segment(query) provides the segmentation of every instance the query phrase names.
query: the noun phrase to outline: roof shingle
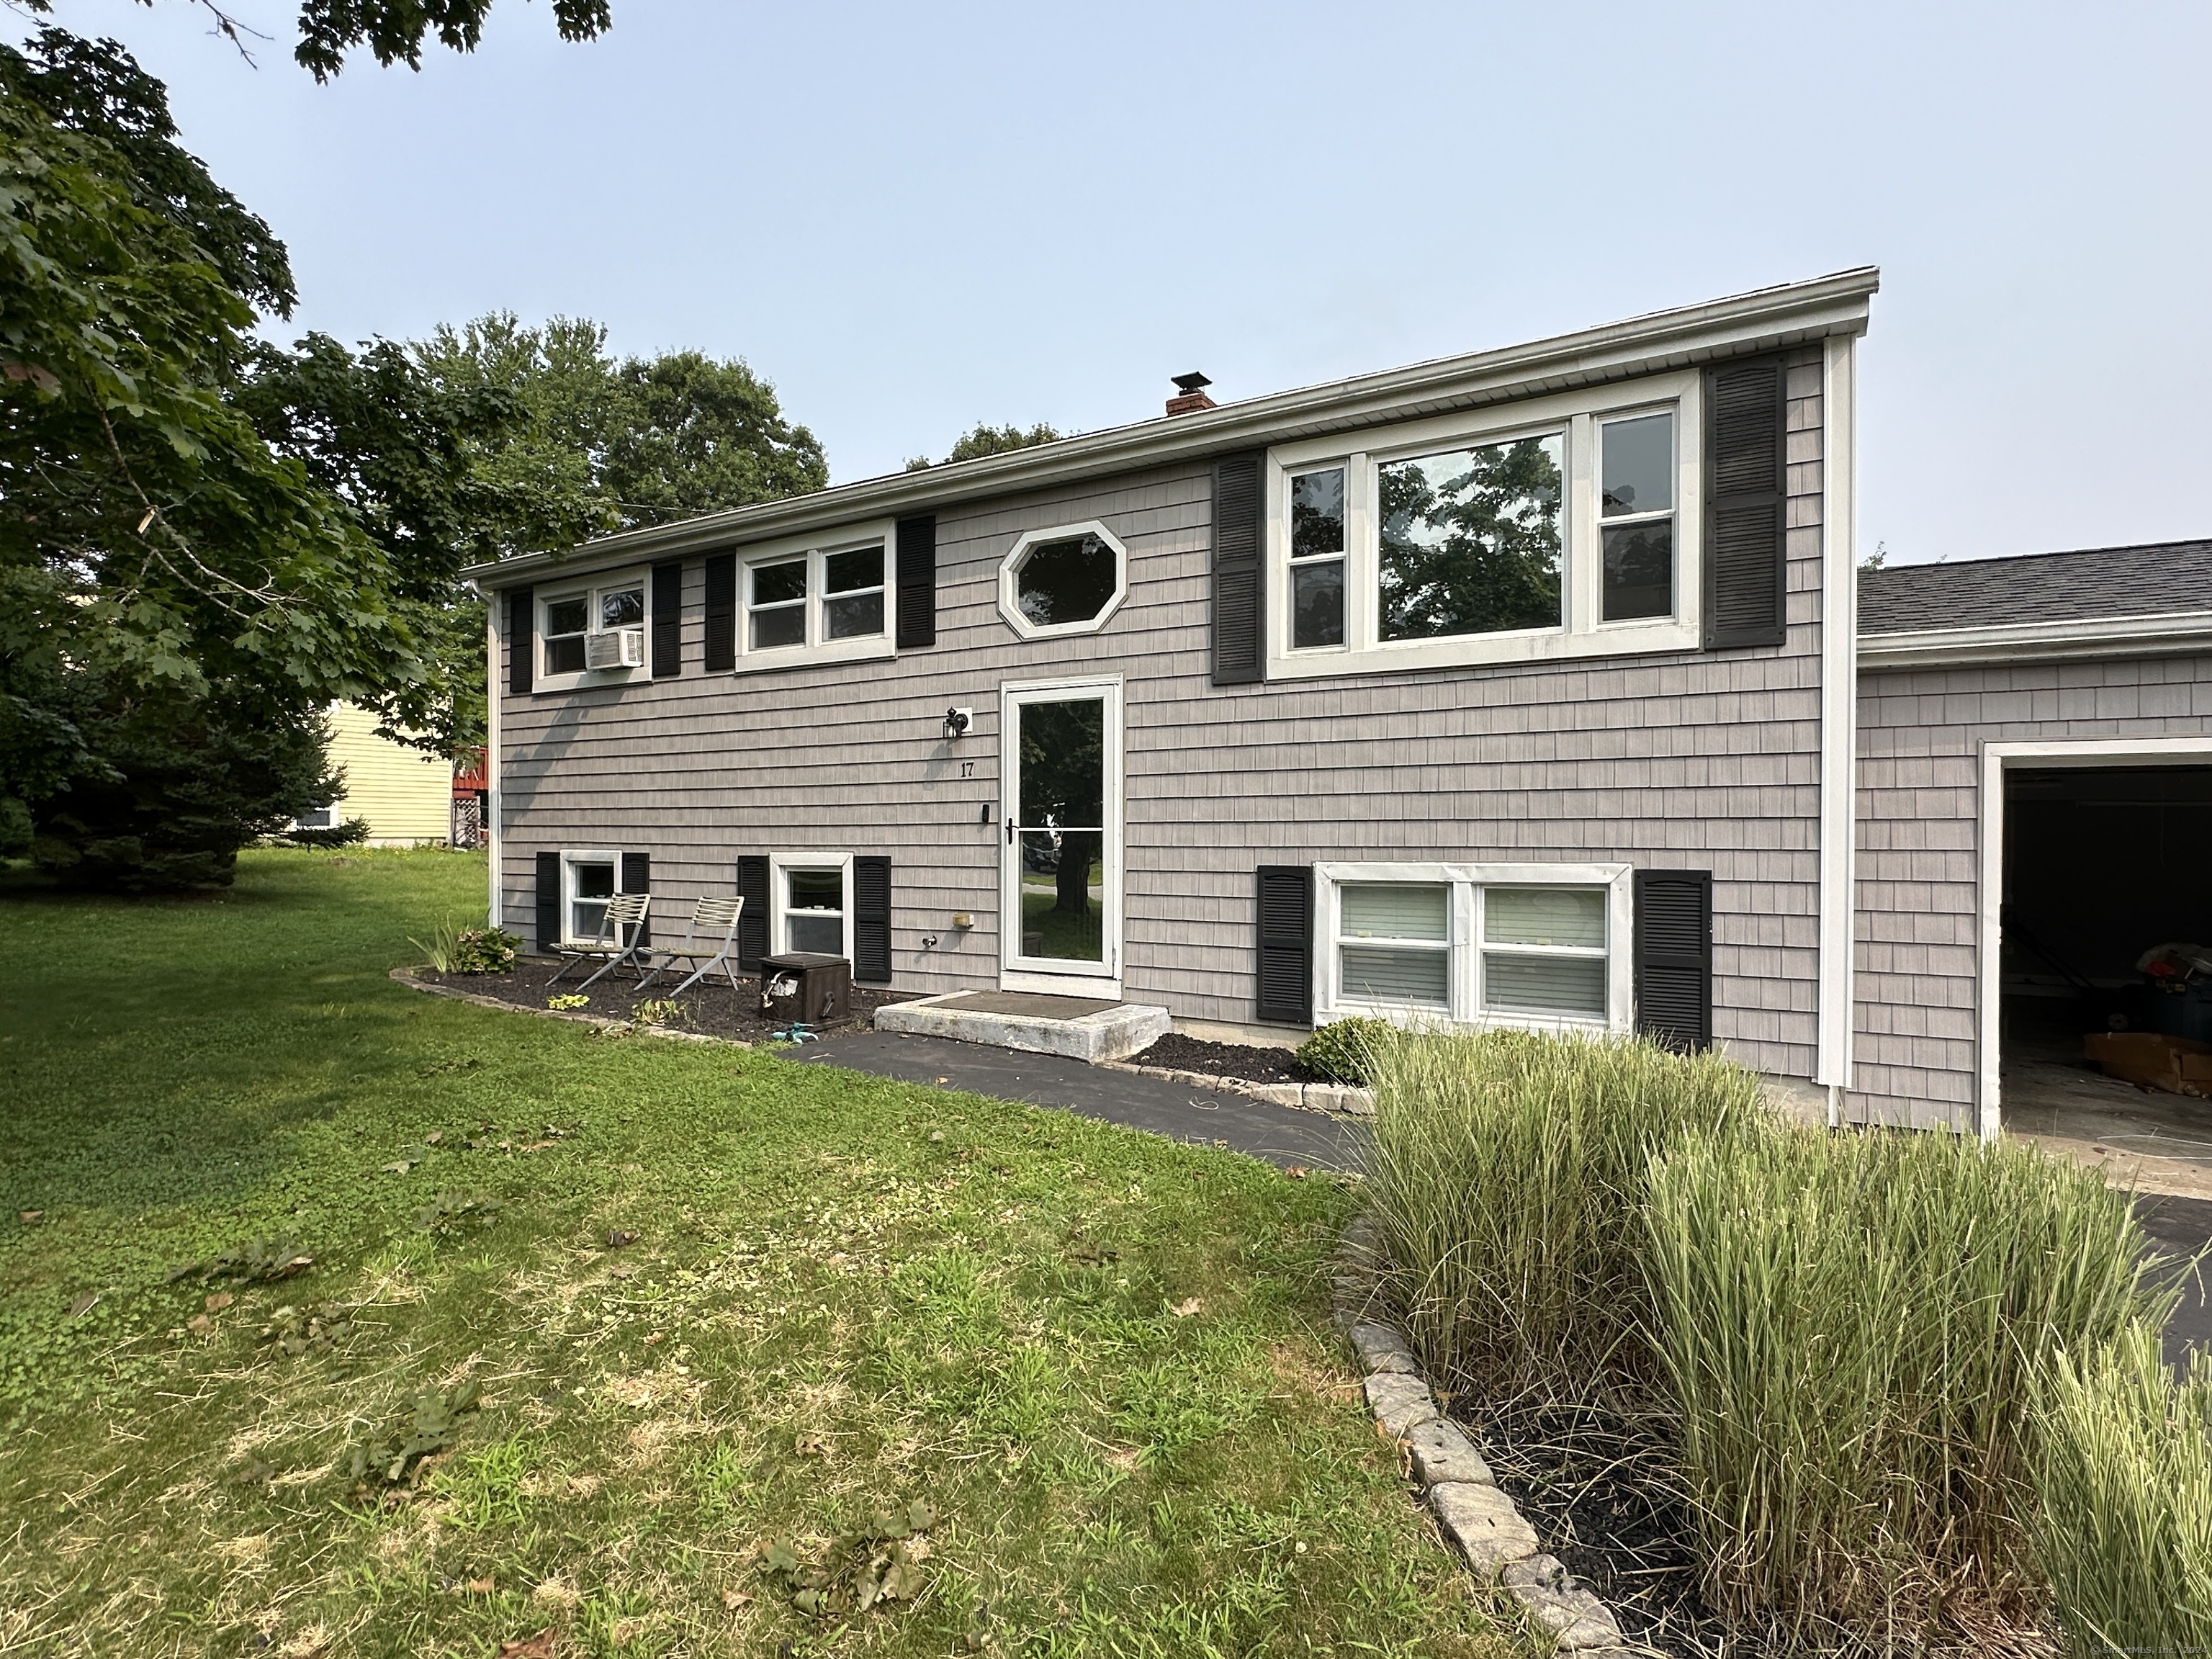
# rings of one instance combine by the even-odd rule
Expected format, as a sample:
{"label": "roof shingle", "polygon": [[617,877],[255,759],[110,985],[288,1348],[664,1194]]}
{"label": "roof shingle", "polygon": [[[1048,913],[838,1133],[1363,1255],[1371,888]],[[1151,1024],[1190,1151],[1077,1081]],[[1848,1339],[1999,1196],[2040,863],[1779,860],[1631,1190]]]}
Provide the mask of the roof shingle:
{"label": "roof shingle", "polygon": [[1863,569],[1858,577],[1859,631],[1863,636],[1927,630],[2212,611],[2212,539]]}

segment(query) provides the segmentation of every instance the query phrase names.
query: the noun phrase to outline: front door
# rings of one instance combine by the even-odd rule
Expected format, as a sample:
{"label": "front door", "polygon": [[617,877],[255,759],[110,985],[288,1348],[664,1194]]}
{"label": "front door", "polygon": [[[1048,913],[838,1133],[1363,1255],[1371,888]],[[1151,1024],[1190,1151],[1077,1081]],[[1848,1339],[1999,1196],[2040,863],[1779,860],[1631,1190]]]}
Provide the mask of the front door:
{"label": "front door", "polygon": [[1002,982],[1006,988],[1094,996],[1119,996],[1121,900],[1121,688],[1117,680],[1010,684],[1002,692],[1004,818],[1001,891]]}

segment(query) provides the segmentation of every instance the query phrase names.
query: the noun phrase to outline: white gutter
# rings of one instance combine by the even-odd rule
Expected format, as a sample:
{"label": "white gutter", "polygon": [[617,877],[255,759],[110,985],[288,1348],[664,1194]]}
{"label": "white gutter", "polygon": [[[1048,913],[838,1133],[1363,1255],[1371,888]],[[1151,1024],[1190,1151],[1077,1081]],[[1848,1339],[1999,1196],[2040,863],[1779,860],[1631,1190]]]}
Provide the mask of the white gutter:
{"label": "white gutter", "polygon": [[1858,641],[1859,665],[1866,670],[1953,665],[2033,659],[2085,659],[2212,652],[2212,611],[2095,619],[2076,619],[1863,635]]}
{"label": "white gutter", "polygon": [[565,555],[532,553],[466,571],[487,588],[513,584],[551,568],[582,570],[799,533],[862,520],[933,509],[981,496],[1051,487],[1115,472],[1493,403],[1864,331],[1880,275],[1875,267],[1862,268],[1500,349],[1458,356],[1089,434],[1012,453],[861,481],[810,495],[604,538]]}

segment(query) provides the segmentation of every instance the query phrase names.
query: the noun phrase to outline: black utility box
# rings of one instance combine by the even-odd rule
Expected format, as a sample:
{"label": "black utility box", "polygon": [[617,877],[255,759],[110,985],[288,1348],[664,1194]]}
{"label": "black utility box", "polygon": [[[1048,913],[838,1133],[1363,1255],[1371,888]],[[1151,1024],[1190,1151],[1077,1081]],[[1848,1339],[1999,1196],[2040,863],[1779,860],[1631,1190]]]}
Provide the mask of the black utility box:
{"label": "black utility box", "polygon": [[786,1023],[802,1022],[817,1029],[847,1024],[852,1020],[852,977],[850,963],[845,958],[820,953],[794,952],[762,957],[762,1012]]}

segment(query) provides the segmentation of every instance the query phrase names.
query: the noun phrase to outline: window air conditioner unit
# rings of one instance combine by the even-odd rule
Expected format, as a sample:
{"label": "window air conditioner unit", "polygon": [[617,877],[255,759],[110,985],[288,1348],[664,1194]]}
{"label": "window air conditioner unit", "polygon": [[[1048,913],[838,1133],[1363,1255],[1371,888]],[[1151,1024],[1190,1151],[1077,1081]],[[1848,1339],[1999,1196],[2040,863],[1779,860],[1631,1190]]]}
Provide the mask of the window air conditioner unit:
{"label": "window air conditioner unit", "polygon": [[640,628],[625,628],[590,634],[586,640],[586,667],[592,670],[640,667],[644,665],[644,630]]}

